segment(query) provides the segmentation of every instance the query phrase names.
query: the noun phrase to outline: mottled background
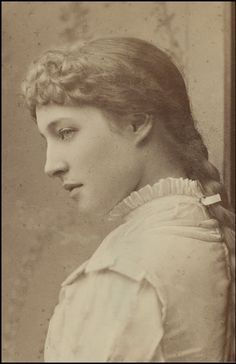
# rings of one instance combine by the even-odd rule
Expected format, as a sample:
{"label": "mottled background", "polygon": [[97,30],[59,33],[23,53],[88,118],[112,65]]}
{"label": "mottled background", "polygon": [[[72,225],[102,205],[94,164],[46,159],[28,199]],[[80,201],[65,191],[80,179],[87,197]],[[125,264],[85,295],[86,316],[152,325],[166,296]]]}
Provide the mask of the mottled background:
{"label": "mottled background", "polygon": [[43,172],[45,153],[44,146],[35,126],[23,106],[20,96],[20,84],[30,62],[45,49],[81,38],[124,35],[139,37],[151,41],[171,54],[183,72],[188,87],[197,124],[209,149],[211,160],[219,169],[223,177],[227,166],[224,162],[225,149],[224,144],[226,130],[225,125],[228,104],[225,95],[225,87],[227,55],[227,25],[229,2],[103,2],[5,2],[3,4],[3,250],[3,330],[4,335],[3,360],[18,362],[39,362],[43,360],[43,347],[49,318],[57,301],[60,284],[72,270],[90,256],[106,232],[107,227],[98,225],[92,232],[88,227],[89,223],[78,219],[75,207],[61,188],[60,183],[48,179]]}

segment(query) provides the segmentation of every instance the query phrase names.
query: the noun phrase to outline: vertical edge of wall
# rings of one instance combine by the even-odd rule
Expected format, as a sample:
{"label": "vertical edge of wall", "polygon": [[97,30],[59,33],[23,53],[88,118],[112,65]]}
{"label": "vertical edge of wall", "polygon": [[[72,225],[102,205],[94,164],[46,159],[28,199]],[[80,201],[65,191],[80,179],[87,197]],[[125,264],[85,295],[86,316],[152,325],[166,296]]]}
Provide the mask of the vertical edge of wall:
{"label": "vertical edge of wall", "polygon": [[224,95],[224,160],[223,173],[224,183],[231,203],[235,208],[235,200],[234,202],[235,194],[235,183],[234,179],[235,173],[234,140],[234,129],[235,131],[234,123],[234,119],[235,115],[234,106],[235,101],[234,88],[235,87],[234,80],[235,75],[234,72],[235,52],[234,37],[235,17],[234,16],[235,4],[232,2],[225,2],[224,7],[225,5],[224,17],[225,39],[224,43],[225,61],[224,71],[225,75],[224,80],[224,86],[225,90]]}
{"label": "vertical edge of wall", "polygon": [[232,36],[231,41],[231,79],[232,80],[231,85],[231,154],[231,202],[235,210],[235,2],[231,2],[231,32]]}

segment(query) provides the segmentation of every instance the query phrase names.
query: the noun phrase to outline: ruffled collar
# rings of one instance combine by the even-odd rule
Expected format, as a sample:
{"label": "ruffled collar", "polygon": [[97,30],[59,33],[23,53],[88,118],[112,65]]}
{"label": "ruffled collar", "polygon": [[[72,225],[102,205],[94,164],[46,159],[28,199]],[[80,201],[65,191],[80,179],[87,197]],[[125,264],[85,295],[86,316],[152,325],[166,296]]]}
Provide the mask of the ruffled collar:
{"label": "ruffled collar", "polygon": [[201,198],[203,194],[200,184],[197,180],[193,180],[186,178],[179,178],[169,177],[160,179],[157,183],[153,184],[152,186],[148,184],[137,191],[133,191],[129,196],[125,198],[114,207],[109,213],[109,219],[112,220],[118,217],[124,216],[128,214],[128,213],[154,199],[170,195],[183,195]]}

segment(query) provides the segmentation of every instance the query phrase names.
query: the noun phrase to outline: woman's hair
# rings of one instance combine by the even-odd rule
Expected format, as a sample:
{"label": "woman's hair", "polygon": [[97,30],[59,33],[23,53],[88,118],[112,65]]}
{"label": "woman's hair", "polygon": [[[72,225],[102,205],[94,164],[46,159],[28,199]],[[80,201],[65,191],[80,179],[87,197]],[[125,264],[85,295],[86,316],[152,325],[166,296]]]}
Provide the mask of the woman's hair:
{"label": "woman's hair", "polygon": [[232,260],[231,272],[234,276],[235,268],[234,214],[230,206],[224,186],[221,182],[219,171],[208,159],[208,152],[201,136],[195,127],[185,83],[179,70],[165,53],[150,43],[136,38],[104,38],[85,43],[69,48],[47,51],[33,63],[27,78],[23,84],[24,97],[34,119],[36,119],[36,105],[46,105],[52,103],[62,105],[89,105],[97,107],[113,115],[115,120],[127,119],[132,116],[149,115],[162,123],[169,146],[175,153],[181,162],[188,178],[198,180],[205,196],[220,194],[222,202],[213,204],[208,207],[210,215],[218,220],[224,234]]}

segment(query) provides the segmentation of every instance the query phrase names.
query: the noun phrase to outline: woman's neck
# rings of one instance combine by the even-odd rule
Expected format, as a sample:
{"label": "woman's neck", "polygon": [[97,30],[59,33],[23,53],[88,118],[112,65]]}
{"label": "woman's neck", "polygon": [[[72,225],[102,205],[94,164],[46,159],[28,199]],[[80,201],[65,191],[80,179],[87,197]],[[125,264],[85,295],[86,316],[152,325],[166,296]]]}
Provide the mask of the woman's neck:
{"label": "woman's neck", "polygon": [[160,180],[160,179],[165,178],[171,177],[178,178],[186,178],[188,177],[184,169],[180,164],[174,157],[172,158],[167,156],[161,159],[159,158],[149,158],[145,165],[143,172],[143,173],[139,182],[137,188],[141,188],[148,184],[152,185]]}

